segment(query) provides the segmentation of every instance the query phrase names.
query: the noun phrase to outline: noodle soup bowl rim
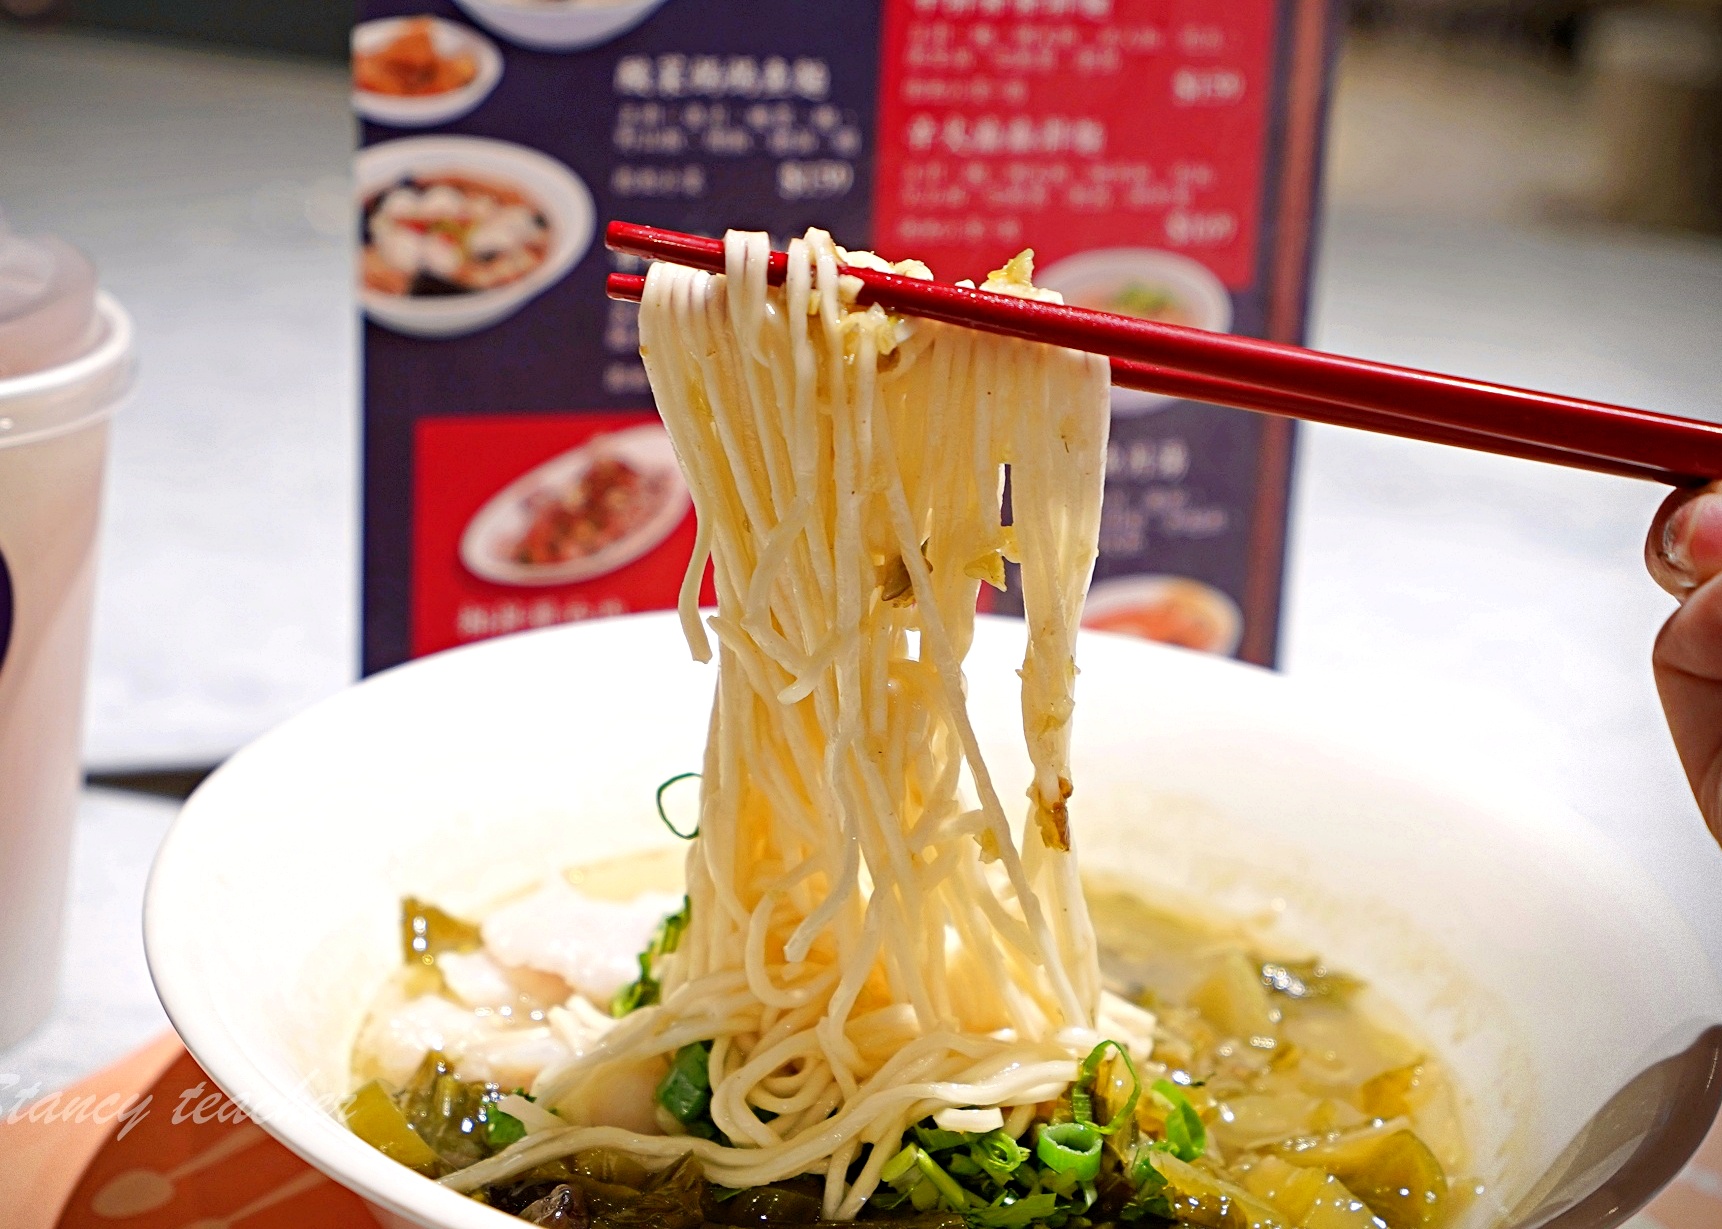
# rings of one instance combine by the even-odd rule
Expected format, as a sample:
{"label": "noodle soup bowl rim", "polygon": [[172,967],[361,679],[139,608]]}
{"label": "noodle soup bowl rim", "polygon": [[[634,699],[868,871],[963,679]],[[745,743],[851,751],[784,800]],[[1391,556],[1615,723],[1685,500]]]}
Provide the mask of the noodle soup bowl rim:
{"label": "noodle soup bowl rim", "polygon": [[[513,1220],[412,1173],[351,1136],[332,1111],[351,1083],[345,1063],[369,998],[399,963],[398,898],[447,889],[450,909],[470,908],[491,861],[515,883],[579,861],[673,844],[649,806],[655,784],[700,762],[712,673],[688,661],[673,612],[608,619],[500,638],[388,670],[317,705],[238,752],[189,799],[158,854],[145,905],[145,944],[159,995],[182,1039],[210,1076],[284,1145],[382,1210],[433,1229],[502,1229]],[[1421,912],[1401,934],[1389,915],[1369,934],[1332,930],[1334,963],[1435,1005],[1462,1077],[1468,1062],[1505,1086],[1519,1070],[1528,1089],[1484,1088],[1474,1149],[1523,1147],[1523,1167],[1539,1172],[1573,1127],[1639,1066],[1657,1032],[1687,1015],[1722,1019],[1722,986],[1691,929],[1651,879],[1593,829],[1530,785],[1407,752],[1384,722],[1267,671],[1117,635],[1082,633],[1073,816],[1086,865],[1183,877],[1222,907],[1240,899],[1282,909],[1277,926],[1306,915],[1321,936],[1342,918],[1378,917],[1371,901],[1297,897],[1299,876],[1363,877],[1358,893],[1391,888]],[[983,617],[970,660],[971,710],[1006,799],[1018,797],[1024,763],[1009,666],[1021,656],[1020,623]],[[1359,849],[1333,849],[1330,834],[1300,831],[1307,858],[1292,844],[1249,884],[1231,865],[1299,816],[1328,816]],[[1467,996],[1466,968],[1542,1000],[1509,1004]],[[1627,981],[1620,996],[1585,995],[1570,983],[1587,961]],[[1595,1080],[1548,1123],[1550,1074]],[[1096,820],[1102,807],[1132,807],[1150,770],[1174,786],[1116,819]],[[1554,1052],[1573,1035],[1590,1036],[1595,1056]],[[1442,966],[1450,931],[1473,944]],[[1568,1016],[1543,1020],[1551,993]],[[1235,809],[1236,799],[1257,799],[1252,817]],[[1581,942],[1613,951],[1558,950]]]}

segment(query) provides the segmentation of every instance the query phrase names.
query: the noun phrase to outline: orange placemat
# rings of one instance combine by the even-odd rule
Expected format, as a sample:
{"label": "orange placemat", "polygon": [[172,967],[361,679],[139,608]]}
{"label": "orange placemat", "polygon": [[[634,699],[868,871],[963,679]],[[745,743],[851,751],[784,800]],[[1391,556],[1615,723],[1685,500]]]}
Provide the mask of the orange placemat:
{"label": "orange placemat", "polygon": [[242,1115],[170,1034],[83,1082],[8,1113],[0,1122],[0,1225],[14,1229],[378,1229],[364,1202],[308,1166]]}
{"label": "orange placemat", "polygon": [[[6,1229],[377,1229],[365,1203],[310,1168],[241,1115],[170,1034],[89,1079],[0,1118],[0,1220]],[[1718,1229],[1722,1224],[1722,1126],[1717,1126],[1681,1177],[1640,1215],[1659,1229]]]}

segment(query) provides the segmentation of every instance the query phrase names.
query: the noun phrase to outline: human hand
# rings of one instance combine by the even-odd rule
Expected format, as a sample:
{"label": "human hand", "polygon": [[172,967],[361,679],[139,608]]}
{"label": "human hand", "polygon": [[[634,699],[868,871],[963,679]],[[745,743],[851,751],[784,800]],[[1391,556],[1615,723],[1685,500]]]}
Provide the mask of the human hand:
{"label": "human hand", "polygon": [[1722,578],[1722,482],[1701,489],[1676,491],[1663,503],[1652,523],[1645,549],[1647,566],[1657,583],[1682,603],[1660,631],[1653,652],[1653,669],[1668,725],[1692,789],[1712,834],[1722,843]]}

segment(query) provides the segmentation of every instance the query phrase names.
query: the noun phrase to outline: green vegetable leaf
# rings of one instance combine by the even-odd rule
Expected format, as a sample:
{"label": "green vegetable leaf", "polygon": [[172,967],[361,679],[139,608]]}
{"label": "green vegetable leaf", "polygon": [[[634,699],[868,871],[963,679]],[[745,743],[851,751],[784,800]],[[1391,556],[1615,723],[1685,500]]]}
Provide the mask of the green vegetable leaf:
{"label": "green vegetable leaf", "polygon": [[524,1137],[527,1132],[521,1120],[491,1105],[485,1112],[485,1142],[493,1149],[502,1150]]}
{"label": "green vegetable leaf", "polygon": [[1155,1149],[1143,1148],[1130,1167],[1129,1179],[1136,1188],[1135,1194],[1128,1200],[1120,1211],[1120,1218],[1128,1222],[1134,1222],[1149,1216],[1172,1219],[1173,1213],[1166,1191],[1168,1186],[1167,1180],[1154,1165],[1152,1159]]}
{"label": "green vegetable leaf", "polygon": [[682,1047],[676,1052],[670,1068],[656,1090],[656,1101],[683,1125],[690,1125],[705,1114],[710,1102],[709,1061],[711,1048],[710,1042],[699,1042]]}
{"label": "green vegetable leaf", "polygon": [[916,1125],[915,1130],[916,1136],[922,1147],[931,1152],[949,1151],[966,1145],[973,1136],[968,1133],[946,1130],[934,1126]]}
{"label": "green vegetable leaf", "polygon": [[640,1008],[657,1003],[661,997],[658,966],[662,959],[676,951],[691,919],[691,901],[685,896],[681,909],[665,918],[638,959],[640,976],[617,992],[611,1003],[611,1015],[618,1018],[625,1016]]}

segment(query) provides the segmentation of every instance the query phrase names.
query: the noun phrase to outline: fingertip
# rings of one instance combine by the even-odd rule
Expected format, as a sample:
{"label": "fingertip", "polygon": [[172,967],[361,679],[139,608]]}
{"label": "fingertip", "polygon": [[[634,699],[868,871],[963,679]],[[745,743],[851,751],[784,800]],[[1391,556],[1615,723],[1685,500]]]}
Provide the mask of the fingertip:
{"label": "fingertip", "polygon": [[1681,518],[1679,549],[1683,551],[1696,583],[1702,584],[1722,572],[1722,495],[1710,491],[1687,503],[1685,516]]}
{"label": "fingertip", "polygon": [[1676,490],[1665,500],[1654,518],[1645,545],[1646,564],[1654,580],[1665,590],[1682,601],[1703,583],[1722,573],[1722,482],[1715,482],[1705,487]]}

